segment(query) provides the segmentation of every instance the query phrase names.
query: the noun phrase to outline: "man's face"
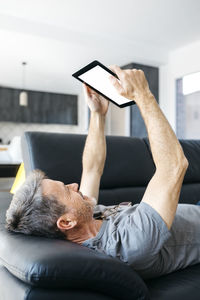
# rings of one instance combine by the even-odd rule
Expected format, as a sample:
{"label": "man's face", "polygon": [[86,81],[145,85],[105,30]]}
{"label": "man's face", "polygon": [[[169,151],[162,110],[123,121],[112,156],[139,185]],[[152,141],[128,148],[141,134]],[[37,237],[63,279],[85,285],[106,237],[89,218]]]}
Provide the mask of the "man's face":
{"label": "man's face", "polygon": [[86,222],[91,220],[93,216],[93,209],[95,204],[94,200],[84,195],[84,197],[80,191],[79,192],[79,187],[77,183],[74,183],[66,185],[65,186],[63,182],[49,179],[43,179],[42,184],[42,193],[47,196],[54,195],[60,203],[65,205],[68,211],[73,214],[80,222]]}

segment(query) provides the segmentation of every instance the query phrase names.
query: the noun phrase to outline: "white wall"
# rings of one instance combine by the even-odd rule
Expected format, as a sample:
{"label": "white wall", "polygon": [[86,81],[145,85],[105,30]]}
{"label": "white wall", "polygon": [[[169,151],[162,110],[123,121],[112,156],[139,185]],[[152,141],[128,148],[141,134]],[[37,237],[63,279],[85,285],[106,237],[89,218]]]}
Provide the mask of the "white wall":
{"label": "white wall", "polygon": [[[164,71],[166,72],[168,79],[166,83],[166,87],[168,88],[167,97],[168,108],[165,109],[168,119],[172,126],[175,131],[176,127],[176,91],[175,87],[176,79],[188,74],[200,71],[200,41],[198,41],[183,47],[171,52],[169,55],[169,62]],[[164,86],[163,91],[164,93]]]}

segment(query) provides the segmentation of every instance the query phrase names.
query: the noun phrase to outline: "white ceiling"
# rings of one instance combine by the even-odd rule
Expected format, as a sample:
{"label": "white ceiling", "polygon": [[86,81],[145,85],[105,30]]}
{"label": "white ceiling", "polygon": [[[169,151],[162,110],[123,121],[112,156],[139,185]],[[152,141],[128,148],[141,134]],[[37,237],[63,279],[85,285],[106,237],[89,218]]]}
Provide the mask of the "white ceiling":
{"label": "white ceiling", "polygon": [[21,61],[27,61],[27,88],[72,93],[80,93],[80,83],[70,76],[76,70],[92,60],[97,59],[108,65],[114,63],[121,65],[134,61],[158,66],[167,63],[169,51],[196,41],[200,39],[200,0],[86,0],[0,0],[0,84],[21,87]]}

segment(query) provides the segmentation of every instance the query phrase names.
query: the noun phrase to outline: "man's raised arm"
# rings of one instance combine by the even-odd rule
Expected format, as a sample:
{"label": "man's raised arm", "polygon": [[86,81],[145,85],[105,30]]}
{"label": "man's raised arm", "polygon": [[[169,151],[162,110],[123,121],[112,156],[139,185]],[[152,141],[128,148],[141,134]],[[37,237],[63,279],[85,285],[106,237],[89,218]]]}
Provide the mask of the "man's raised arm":
{"label": "man's raised arm", "polygon": [[118,75],[120,82],[116,79],[111,79],[119,94],[130,99],[134,99],[138,106],[145,123],[147,130],[154,162],[156,166],[156,171],[148,185],[142,200],[152,206],[161,216],[165,222],[168,228],[170,228],[172,224],[176,211],[183,179],[188,166],[188,162],[185,156],[181,146],[174,133],[171,127],[158,105],[152,93],[151,93],[143,71],[139,70],[128,70],[122,71],[118,66],[113,66],[113,71]]}
{"label": "man's raised arm", "polygon": [[80,186],[80,191],[85,195],[89,197],[94,197],[98,201],[99,190],[101,175],[102,177],[106,156],[106,142],[104,133],[105,121],[105,116],[107,112],[109,104],[107,100],[95,92],[85,85],[84,86],[84,91],[87,102],[91,112],[90,122],[88,134],[85,145],[83,154],[82,163],[83,168]]}

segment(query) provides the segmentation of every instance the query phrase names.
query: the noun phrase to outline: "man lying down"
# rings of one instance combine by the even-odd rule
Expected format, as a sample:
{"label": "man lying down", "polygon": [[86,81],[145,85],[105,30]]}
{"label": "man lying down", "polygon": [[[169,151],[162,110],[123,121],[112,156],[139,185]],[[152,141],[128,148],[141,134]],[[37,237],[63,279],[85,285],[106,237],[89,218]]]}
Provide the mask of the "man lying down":
{"label": "man lying down", "polygon": [[155,172],[147,187],[141,202],[133,206],[123,205],[108,207],[95,204],[98,199],[100,180],[103,172],[106,155],[106,145],[104,133],[105,118],[108,108],[108,101],[84,85],[85,96],[91,112],[90,126],[83,153],[83,171],[81,179],[80,188],[77,183],[67,184],[49,179],[39,169],[33,172],[15,194],[7,212],[7,229],[11,231],[48,237],[66,239],[104,253],[130,265],[144,278],[150,278],[162,275],[200,262],[200,206],[185,204],[178,204],[181,187],[188,163],[181,146],[168,122],[163,114],[150,90],[144,74],[141,70],[121,70],[117,65],[111,68],[117,75],[120,80],[110,79],[119,94],[135,101],[139,108],[147,129],[153,158],[156,168]]}

